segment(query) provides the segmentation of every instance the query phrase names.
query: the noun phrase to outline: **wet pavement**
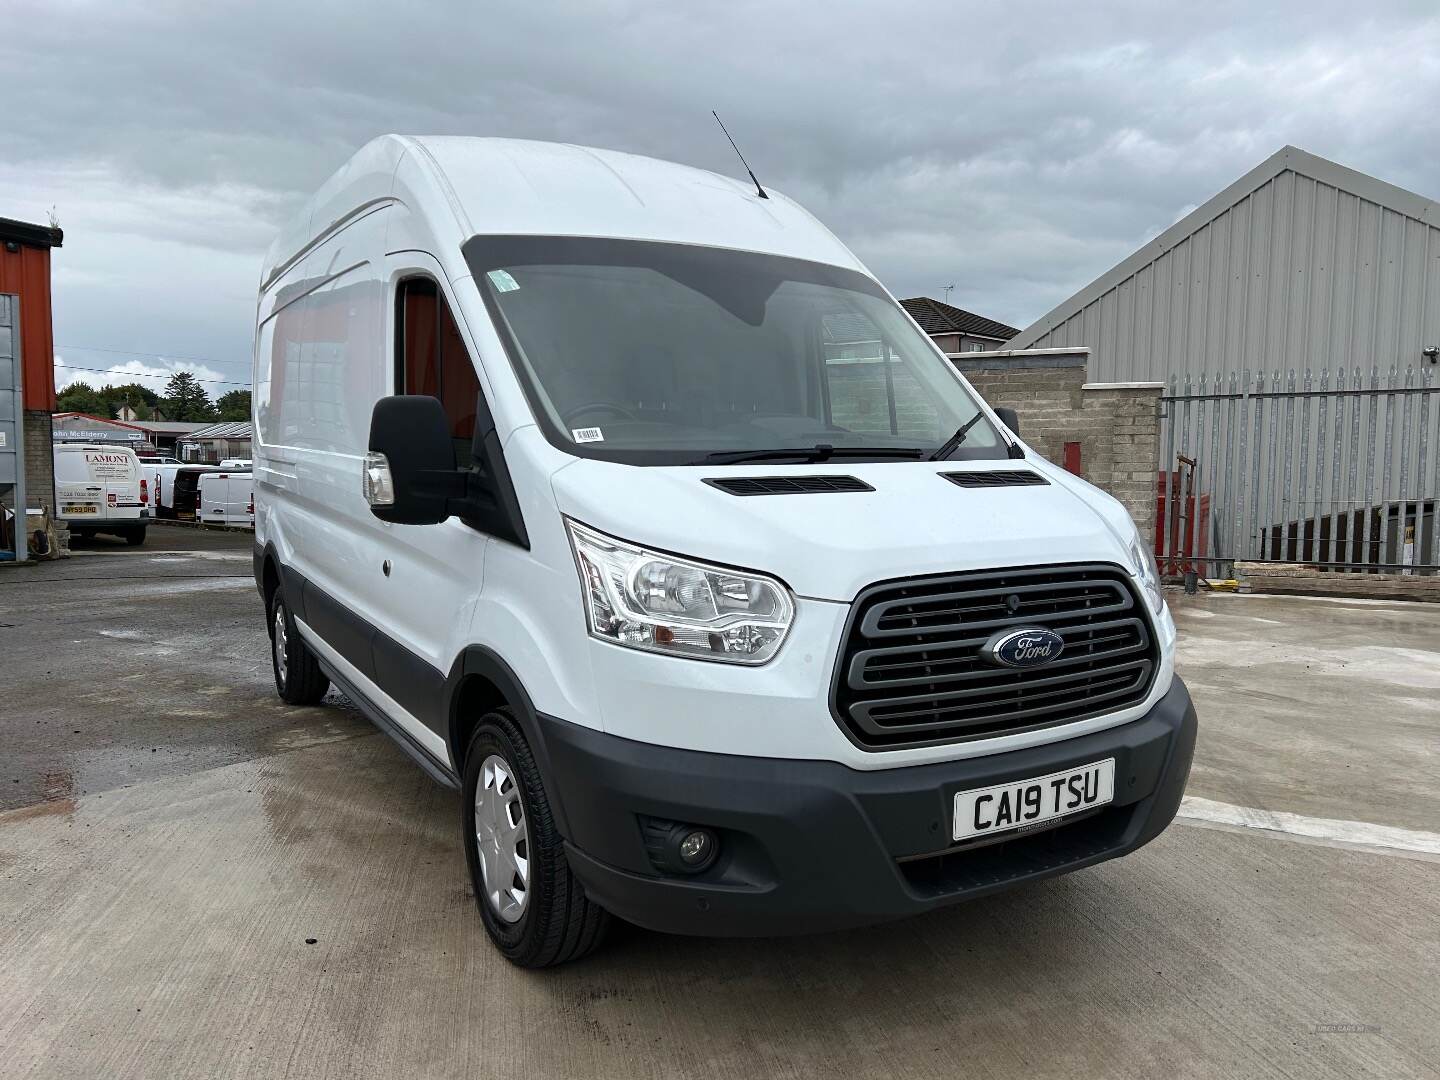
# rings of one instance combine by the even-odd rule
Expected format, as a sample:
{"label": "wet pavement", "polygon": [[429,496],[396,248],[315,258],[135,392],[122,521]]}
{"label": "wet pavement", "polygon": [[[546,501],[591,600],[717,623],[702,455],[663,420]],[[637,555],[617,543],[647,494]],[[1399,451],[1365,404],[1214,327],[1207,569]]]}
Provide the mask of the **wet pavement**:
{"label": "wet pavement", "polygon": [[[759,1077],[860,1076],[1436,1076],[1440,1050],[1440,856],[1424,849],[1439,827],[1440,607],[1255,597],[1172,597],[1183,634],[1181,663],[1204,725],[1190,794],[1262,816],[1242,826],[1194,810],[1135,856],[922,918],[846,934],[775,941],[692,941],[627,929],[588,961],[544,973],[516,971],[489,948],[466,884],[455,794],[440,789],[342,702],[296,711],[275,701],[246,536],[157,528],[141,550],[95,545],[67,562],[0,572],[0,806],[0,1074],[7,1076],[356,1076]],[[1299,834],[1266,810],[1329,823],[1326,840]]]}
{"label": "wet pavement", "polygon": [[75,542],[73,558],[0,572],[0,701],[21,702],[18,714],[0,710],[0,811],[54,799],[71,799],[150,779],[174,777],[334,737],[371,733],[371,726],[333,694],[342,707],[296,712],[274,696],[262,607],[252,576],[251,534],[156,525],[140,549],[105,535]]}

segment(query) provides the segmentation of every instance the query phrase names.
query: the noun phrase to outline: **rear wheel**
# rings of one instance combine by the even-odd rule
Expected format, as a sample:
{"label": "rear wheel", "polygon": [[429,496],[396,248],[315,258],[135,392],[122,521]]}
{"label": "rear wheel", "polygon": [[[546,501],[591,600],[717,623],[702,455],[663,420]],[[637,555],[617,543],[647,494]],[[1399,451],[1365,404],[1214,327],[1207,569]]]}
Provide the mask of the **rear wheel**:
{"label": "rear wheel", "polygon": [[272,595],[270,604],[269,627],[272,649],[272,664],[277,692],[282,700],[291,705],[309,705],[318,703],[326,694],[330,685],[328,678],[321,669],[316,658],[300,637],[285,601],[282,590],[277,587]]}
{"label": "rear wheel", "polygon": [[602,942],[612,917],[586,896],[580,882],[571,874],[560,836],[554,824],[544,783],[523,735],[508,708],[484,715],[473,735],[465,759],[462,793],[462,830],[470,873],[483,924],[494,945],[510,960],[520,967],[539,968],[567,962],[588,955]]}
{"label": "rear wheel", "polygon": [[146,538],[146,527],[130,530],[125,533],[124,537],[128,545],[133,546],[142,546]]}

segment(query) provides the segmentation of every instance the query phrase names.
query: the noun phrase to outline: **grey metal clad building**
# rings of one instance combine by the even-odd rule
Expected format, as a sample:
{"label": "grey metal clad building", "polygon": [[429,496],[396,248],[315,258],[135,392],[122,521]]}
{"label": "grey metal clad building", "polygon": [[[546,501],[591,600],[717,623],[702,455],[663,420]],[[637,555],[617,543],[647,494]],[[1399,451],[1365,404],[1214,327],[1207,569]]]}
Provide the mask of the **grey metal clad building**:
{"label": "grey metal clad building", "polygon": [[1434,574],[1440,565],[1440,266],[1440,204],[1288,145],[1009,341],[1007,350],[1089,347],[1091,383],[1162,382],[1156,547],[1164,570],[1229,573],[1236,561],[1307,562],[1338,571]]}
{"label": "grey metal clad building", "polygon": [[1089,346],[1092,381],[1167,381],[1173,374],[1271,369],[1401,368],[1421,362],[1424,347],[1440,342],[1440,204],[1288,145],[1006,343],[1008,349]]}

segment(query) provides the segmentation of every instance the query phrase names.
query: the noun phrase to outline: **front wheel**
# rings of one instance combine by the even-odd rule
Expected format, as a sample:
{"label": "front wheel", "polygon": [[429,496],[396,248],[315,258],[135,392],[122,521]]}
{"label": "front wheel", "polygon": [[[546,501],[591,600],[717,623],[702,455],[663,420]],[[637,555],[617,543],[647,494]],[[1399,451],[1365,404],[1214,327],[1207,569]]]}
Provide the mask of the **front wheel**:
{"label": "front wheel", "polygon": [[571,873],[560,836],[554,824],[544,784],[524,736],[507,708],[484,715],[473,735],[463,765],[462,830],[471,879],[485,929],[495,946],[518,967],[541,968],[580,959],[600,945],[610,924],[610,915],[586,896],[580,883]]}
{"label": "front wheel", "polygon": [[286,604],[282,589],[277,587],[271,597],[269,619],[272,665],[277,693],[282,700],[291,705],[310,705],[318,703],[326,694],[330,684],[328,678],[321,669],[316,658],[301,638]]}

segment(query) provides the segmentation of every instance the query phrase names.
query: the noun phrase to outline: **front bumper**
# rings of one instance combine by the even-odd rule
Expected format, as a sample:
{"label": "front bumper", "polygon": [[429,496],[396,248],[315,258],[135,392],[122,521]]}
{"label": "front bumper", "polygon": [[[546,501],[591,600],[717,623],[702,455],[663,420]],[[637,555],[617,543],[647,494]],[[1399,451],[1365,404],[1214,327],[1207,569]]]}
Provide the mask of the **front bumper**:
{"label": "front bumper", "polygon": [[[1146,715],[1120,727],[1021,750],[936,764],[870,771],[855,770],[834,762],[743,757],[674,749],[626,740],[544,716],[539,717],[551,794],[560,804],[570,865],[592,899],[625,920],[659,931],[714,936],[765,936],[833,930],[917,914],[1023,882],[1065,873],[1134,851],[1162,832],[1176,814],[1191,766],[1197,723],[1188,693],[1179,679]],[[1097,812],[998,843],[957,849],[950,844],[950,814],[955,792],[1044,775],[1108,757],[1116,758],[1115,801]],[[643,842],[641,816],[705,826],[719,834],[722,853],[713,867],[693,878],[663,874],[652,865]]]}

